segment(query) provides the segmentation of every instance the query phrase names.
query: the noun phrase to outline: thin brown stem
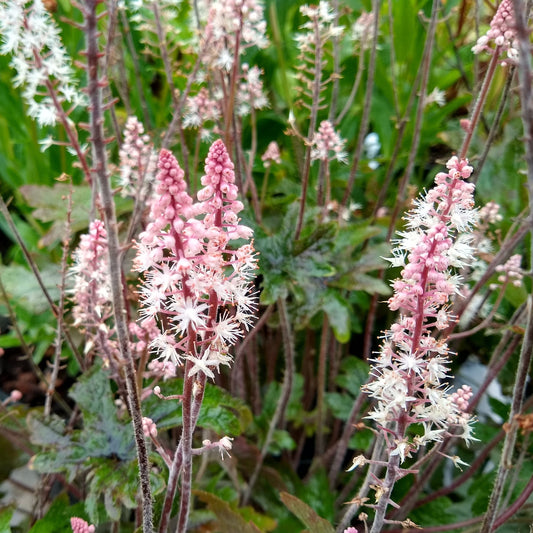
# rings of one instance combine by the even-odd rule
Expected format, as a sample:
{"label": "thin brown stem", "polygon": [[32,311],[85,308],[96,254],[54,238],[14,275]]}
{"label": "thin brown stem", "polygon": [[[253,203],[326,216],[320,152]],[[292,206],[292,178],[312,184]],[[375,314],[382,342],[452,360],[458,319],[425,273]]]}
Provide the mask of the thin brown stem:
{"label": "thin brown stem", "polygon": [[[58,308],[58,315],[63,316],[64,312],[65,296],[66,292],[65,289],[67,270],[67,261],[69,253],[69,246],[71,234],[72,191],[72,184],[70,181],[70,190],[67,199],[67,212],[66,231],[63,240],[61,264],[61,279],[59,287],[60,293]],[[59,373],[62,348],[63,342],[62,320],[58,320],[53,363],[47,390],[44,411],[45,417],[49,417],[51,412],[52,403],[52,399]]]}
{"label": "thin brown stem", "polygon": [[422,128],[427,90],[432,55],[434,46],[439,0],[434,0],[432,6],[432,10],[430,22],[426,38],[421,67],[421,74],[418,103],[415,118],[414,132],[410,151],[407,164],[403,175],[398,187],[397,197],[391,218],[387,234],[387,240],[390,240],[395,228],[397,219],[399,215],[399,211],[403,206],[407,188],[414,166],[415,161],[419,146]]}
{"label": "thin brown stem", "polygon": [[316,454],[320,457],[324,454],[324,436],[325,414],[326,372],[330,332],[329,323],[327,315],[324,315],[322,327],[321,341],[319,353],[318,364],[317,387],[317,417],[316,440]]}
{"label": "thin brown stem", "polygon": [[500,126],[502,115],[507,104],[510,91],[516,69],[513,65],[507,73],[505,84],[503,89],[498,108],[493,120],[482,154],[476,164],[476,173],[471,179],[472,183],[477,183],[487,157]]}
{"label": "thin brown stem", "polygon": [[[496,527],[496,517],[511,464],[517,436],[518,425],[515,417],[522,411],[528,375],[533,355],[533,304],[531,294],[528,300],[528,316],[526,330],[520,354],[513,392],[513,396],[509,418],[509,427],[507,432],[495,482],[485,517],[482,526],[483,531],[492,532]],[[529,11],[521,0],[513,0],[515,19],[515,26],[519,47],[519,67],[520,93],[522,108],[522,118],[524,133],[525,157],[527,164],[527,180],[529,192],[529,211],[533,213],[533,119],[531,115],[533,111],[533,92],[531,87],[533,80],[533,70],[531,64],[531,55],[530,32],[528,28],[526,15]],[[495,51],[483,86],[479,100],[483,100],[487,91],[486,86],[493,75],[500,51],[499,46]],[[469,137],[466,137],[461,152],[465,154],[468,146]],[[475,124],[473,120],[468,132],[471,136]],[[533,257],[533,247],[530,252],[530,262]],[[529,226],[530,232],[533,228],[530,222]],[[476,108],[482,108],[480,103]]]}
{"label": "thin brown stem", "polygon": [[185,367],[182,408],[182,421],[181,452],[182,457],[181,474],[181,485],[180,508],[178,516],[178,521],[176,533],[185,533],[187,528],[190,505],[192,476],[192,412],[193,390],[195,380],[194,376],[188,376],[193,364],[188,360]]}
{"label": "thin brown stem", "polygon": [[470,117],[469,122],[461,148],[459,152],[459,159],[462,159],[466,158],[471,141],[482,111],[488,92],[491,83],[497,66],[500,60],[499,58],[501,47],[497,47],[493,54],[487,71],[482,84],[481,89]]}
{"label": "thin brown stem", "polygon": [[114,203],[108,174],[106,149],[103,128],[104,119],[102,108],[102,81],[99,77],[99,67],[98,62],[101,55],[98,46],[98,33],[96,7],[100,0],[86,0],[84,11],[86,22],[88,92],[90,103],[90,125],[94,162],[94,171],[100,194],[108,238],[108,260],[113,310],[119,350],[124,363],[127,391],[137,452],[143,512],[143,533],[153,533],[152,500],[149,475],[149,460],[142,425],[142,414],[140,400],[136,384],[135,368],[130,348],[126,306],[124,296],[117,223]]}

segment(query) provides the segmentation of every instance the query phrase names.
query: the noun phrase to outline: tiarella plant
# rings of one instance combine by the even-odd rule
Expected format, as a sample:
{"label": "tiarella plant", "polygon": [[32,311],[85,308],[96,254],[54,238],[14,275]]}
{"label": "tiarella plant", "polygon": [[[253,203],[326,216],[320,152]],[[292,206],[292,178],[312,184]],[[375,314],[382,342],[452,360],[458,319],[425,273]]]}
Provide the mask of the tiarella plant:
{"label": "tiarella plant", "polygon": [[[392,491],[397,480],[416,471],[424,456],[407,468],[400,466],[409,458],[414,456],[422,448],[439,452],[439,445],[446,437],[459,436],[469,443],[472,438],[471,418],[467,411],[470,389],[464,389],[452,394],[446,392],[450,351],[446,341],[435,334],[448,328],[453,318],[449,309],[453,297],[460,293],[461,280],[457,273],[473,260],[472,233],[477,217],[473,197],[474,185],[465,181],[473,171],[466,161],[453,156],[447,163],[448,172],[439,172],[435,179],[435,187],[415,201],[415,207],[408,212],[406,230],[401,232],[390,263],[402,267],[400,278],[393,282],[394,295],[388,301],[389,309],[400,312],[400,317],[384,335],[379,355],[373,362],[370,381],[365,387],[366,392],[377,402],[367,417],[377,423],[380,429],[388,459],[384,462],[378,459],[367,460],[361,456],[354,459],[354,467],[367,463],[386,466],[385,479],[375,479],[373,487],[376,492],[376,514],[371,531],[375,533],[381,531],[386,522],[385,515],[389,505],[397,505],[392,499]],[[382,452],[377,445],[373,456],[379,458]],[[466,464],[457,457],[452,457],[455,464]]]}
{"label": "tiarella plant", "polygon": [[[248,242],[237,247],[231,241],[249,240],[253,230],[241,224],[238,213],[244,208],[238,197],[233,164],[222,141],[218,140],[211,146],[205,162],[205,174],[201,180],[203,187],[198,193],[198,202],[194,202],[188,193],[183,171],[170,151],[162,150],[159,156],[157,183],[146,230],[141,233],[135,264],[135,269],[145,274],[140,298],[142,322],[158,322],[159,332],[149,345],[162,362],[184,367],[184,385],[181,397],[183,428],[170,468],[169,485],[161,528],[167,527],[178,477],[181,481],[178,531],[185,531],[187,527],[191,492],[193,443],[193,436],[201,406],[207,377],[213,380],[221,365],[229,366],[232,360],[230,349],[243,334],[251,328],[257,304],[253,283],[257,260],[252,244]],[[231,450],[231,439],[225,437],[218,443],[222,450]]]}
{"label": "tiarella plant", "polygon": [[[533,351],[530,243],[533,179],[533,102],[529,3],[522,0],[489,2],[369,0],[361,3],[338,0],[179,0],[129,1],[0,0],[0,433],[14,444],[11,480],[1,487],[0,530],[31,531],[258,532],[362,533],[413,529],[517,532],[529,518],[527,505],[533,491],[532,398],[528,379]],[[13,487],[25,462],[39,478],[28,491],[35,497],[31,517],[19,519]]]}

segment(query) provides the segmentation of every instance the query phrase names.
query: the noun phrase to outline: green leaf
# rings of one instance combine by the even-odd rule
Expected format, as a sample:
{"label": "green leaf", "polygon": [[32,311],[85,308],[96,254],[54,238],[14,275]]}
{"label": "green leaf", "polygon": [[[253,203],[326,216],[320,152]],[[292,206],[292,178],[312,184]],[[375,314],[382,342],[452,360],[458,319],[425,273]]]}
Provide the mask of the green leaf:
{"label": "green leaf", "polygon": [[341,276],[330,284],[333,286],[342,289],[352,291],[364,291],[370,294],[390,295],[392,291],[389,285],[379,278],[362,273],[360,270],[354,269]]}
{"label": "green leaf", "polygon": [[[293,379],[293,383],[291,393],[287,407],[286,416],[288,420],[295,420],[301,415],[303,407],[302,406],[302,400],[304,384],[304,377],[300,374],[294,374]],[[277,382],[271,382],[268,387],[264,396],[263,410],[261,414],[257,419],[264,419],[267,425],[272,416],[273,416],[280,398],[282,385]]]}
{"label": "green leaf", "polygon": [[308,220],[301,237],[294,243],[294,256],[297,256],[311,249],[315,249],[319,246],[324,244],[328,245],[334,241],[337,233],[338,225],[337,223],[333,222],[324,223],[316,225],[315,219]]}
{"label": "green leaf", "polygon": [[69,446],[71,442],[70,436],[65,435],[65,421],[53,413],[45,423],[40,417],[40,412],[34,411],[30,413],[28,420],[28,425],[31,431],[31,443],[41,446]]}
{"label": "green leaf", "polygon": [[269,453],[278,456],[283,450],[294,450],[296,447],[296,443],[293,439],[288,431],[280,429],[276,429],[273,434],[272,440],[269,447]]}
{"label": "green leaf", "polygon": [[456,517],[450,508],[452,504],[451,500],[446,497],[440,497],[423,506],[416,509],[410,513],[410,517],[416,524],[426,526],[439,526],[453,523],[457,521]]}
{"label": "green leaf", "polygon": [[297,487],[297,492],[292,494],[300,498],[316,512],[322,518],[331,522],[335,520],[336,496],[334,492],[330,490],[328,476],[325,468],[319,468],[313,471],[313,475],[301,487]]}
{"label": "green leaf", "polygon": [[346,343],[350,337],[350,316],[352,312],[351,306],[349,304],[338,292],[330,289],[326,291],[322,305],[323,311],[327,314],[329,322],[336,338],[341,343]]}
{"label": "green leaf", "polygon": [[25,185],[19,188],[28,205],[34,208],[33,216],[43,222],[52,222],[52,226],[40,243],[44,246],[48,246],[62,239],[66,233],[66,225],[68,204],[67,199],[72,189],[72,198],[71,229],[76,232],[86,228],[90,219],[90,211],[92,192],[90,186],[73,186],[63,183],[57,183],[52,187],[41,185]]}
{"label": "green leaf", "polygon": [[281,499],[285,505],[293,514],[297,516],[302,523],[308,528],[309,533],[335,533],[335,530],[329,522],[322,518],[308,505],[296,497],[284,492],[280,494]]}
{"label": "green leaf", "polygon": [[[202,491],[196,490],[194,492],[198,499],[204,502],[217,518],[216,526],[219,533],[261,533],[261,531],[252,521],[248,521],[239,514],[238,510],[234,509],[225,501],[210,493]],[[272,531],[270,529],[266,531]]]}
{"label": "green leaf", "polygon": [[473,516],[477,516],[486,512],[489,501],[490,495],[492,491],[494,483],[495,473],[491,471],[490,473],[477,476],[474,483],[471,484],[469,488],[469,500],[471,503],[471,509]]}
{"label": "green leaf", "polygon": [[83,428],[65,434],[64,422],[57,417],[52,416],[50,420],[44,421],[36,411],[32,412],[28,419],[32,442],[46,448],[37,453],[33,460],[33,466],[38,472],[46,473],[64,471],[74,476],[80,465],[89,459],[113,457],[127,461],[131,460],[135,454],[130,423],[118,421],[109,377],[100,365],[95,365],[91,370],[81,377],[71,390],[70,395],[77,403],[83,415]]}
{"label": "green leaf", "polygon": [[130,460],[134,454],[134,448],[131,435],[131,427],[129,423],[120,422],[117,417],[117,412],[111,387],[111,383],[107,372],[99,365],[95,365],[89,372],[82,376],[71,389],[69,394],[77,403],[83,414],[84,424],[79,443],[84,444],[89,456],[108,456],[115,455],[121,459]]}
{"label": "green leaf", "polygon": [[489,397],[488,399],[492,412],[500,417],[502,420],[507,421],[509,417],[510,405],[499,400],[493,397]]}
{"label": "green leaf", "polygon": [[363,429],[356,429],[354,433],[351,437],[349,441],[348,448],[354,450],[368,450],[370,445],[374,441],[375,435],[370,429],[365,428]]}
{"label": "green leaf", "polygon": [[269,516],[260,513],[255,510],[249,506],[237,508],[239,513],[248,523],[253,522],[253,524],[257,526],[260,531],[267,533],[276,529],[277,524],[276,520]]}
{"label": "green leaf", "polygon": [[336,383],[343,388],[349,391],[355,398],[361,393],[361,387],[367,382],[369,375],[369,365],[364,361],[354,356],[349,356],[342,360],[339,374],[336,379]]}
{"label": "green leaf", "polygon": [[[15,264],[0,267],[0,275],[7,294],[10,300],[15,302],[17,307],[24,307],[27,312],[37,315],[41,314],[49,309],[49,304],[42,291],[34,275],[27,267]],[[53,300],[57,301],[59,297],[58,285],[60,281],[59,269],[54,265],[49,264],[40,270],[41,277],[44,285]]]}
{"label": "green leaf", "polygon": [[[19,189],[29,206],[35,208],[32,216],[43,222],[51,222],[52,226],[41,240],[41,246],[50,246],[63,239],[66,233],[66,226],[68,203],[67,198],[72,193],[72,210],[70,214],[70,227],[72,232],[77,232],[87,228],[88,222],[91,218],[92,192],[91,187],[84,185],[74,186],[64,183],[56,183],[51,187],[43,185],[24,185]],[[131,202],[117,196],[116,201],[116,209],[118,214],[128,211]]]}
{"label": "green leaf", "polygon": [[[208,382],[205,387],[204,397],[198,420],[198,426],[215,431],[218,435],[227,435],[236,436],[242,434],[252,421],[253,417],[249,407],[241,400],[232,396],[228,392]],[[143,409],[157,425],[159,429],[167,429],[182,426],[182,414],[180,402],[171,400],[163,401],[152,395],[143,402]],[[183,389],[183,378],[166,381],[161,386],[162,395],[168,396],[181,394]]]}
{"label": "green leaf", "polygon": [[72,533],[72,529],[70,523],[70,518],[76,516],[84,518],[86,515],[83,503],[78,503],[73,505],[69,505],[69,500],[67,494],[62,494],[55,498],[51,506],[44,517],[36,522],[29,533]]}
{"label": "green leaf", "polygon": [[206,384],[205,393],[198,421],[198,426],[211,429],[220,435],[230,434],[234,436],[242,434],[250,424],[253,418],[251,411],[247,405],[241,400],[232,396],[221,388],[211,384]]}
{"label": "green leaf", "polygon": [[366,222],[362,223],[353,223],[340,228],[334,244],[336,253],[344,253],[348,250],[354,250],[359,245],[371,238],[378,235],[382,232],[382,229],[376,226],[371,226]]}
{"label": "green leaf", "polygon": [[262,305],[269,305],[274,303],[279,299],[287,299],[290,284],[288,282],[287,276],[282,274],[272,275],[265,274],[263,277],[262,288],[260,299]]}
{"label": "green leaf", "polygon": [[334,392],[328,392],[325,396],[326,403],[328,407],[331,411],[334,417],[344,421],[347,421],[351,412],[354,401],[350,395]]}
{"label": "green leaf", "polygon": [[0,510],[0,533],[11,533],[11,529],[10,524],[11,520],[14,510],[11,506]]}

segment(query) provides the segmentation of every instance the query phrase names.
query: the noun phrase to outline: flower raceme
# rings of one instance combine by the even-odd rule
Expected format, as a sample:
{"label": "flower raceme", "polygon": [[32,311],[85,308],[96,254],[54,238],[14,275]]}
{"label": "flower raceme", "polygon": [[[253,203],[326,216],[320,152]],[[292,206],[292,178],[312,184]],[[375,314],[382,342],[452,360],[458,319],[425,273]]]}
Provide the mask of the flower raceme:
{"label": "flower raceme", "polygon": [[[471,235],[477,216],[473,199],[474,185],[465,181],[473,170],[465,161],[454,156],[447,163],[448,172],[439,172],[435,179],[436,186],[417,201],[407,216],[407,227],[398,240],[390,262],[395,266],[403,266],[400,278],[393,282],[394,295],[389,299],[389,309],[401,311],[400,317],[384,335],[384,341],[372,369],[373,380],[366,387],[367,393],[378,401],[369,417],[394,437],[388,446],[390,456],[399,455],[401,462],[420,447],[430,442],[439,442],[448,434],[458,434],[468,442],[472,438],[470,425],[472,421],[466,413],[468,395],[462,395],[463,401],[457,401],[458,397],[448,394],[443,380],[447,377],[447,367],[449,351],[447,344],[433,335],[434,330],[446,330],[451,319],[448,309],[451,296],[458,293],[460,278],[451,272],[452,267],[461,268],[472,260]],[[416,423],[424,431],[410,439],[407,435],[407,427]]]}
{"label": "flower raceme", "polygon": [[492,54],[496,53],[499,55],[507,54],[507,59],[502,60],[502,65],[508,63],[515,64],[518,59],[518,46],[516,40],[516,35],[514,11],[512,0],[502,0],[490,24],[490,28],[487,33],[479,38],[472,50],[476,55],[484,51]]}
{"label": "flower raceme", "polygon": [[72,295],[74,324],[84,332],[87,338],[85,346],[85,355],[91,359],[91,352],[103,359],[105,365],[108,366],[119,359],[119,352],[117,344],[114,338],[115,332],[112,318],[113,312],[111,301],[111,287],[108,271],[108,247],[107,232],[103,221],[95,219],[90,224],[88,233],[81,236],[79,244],[73,254],[74,263],[69,272],[73,282],[71,291]]}
{"label": "flower raceme", "polygon": [[[0,55],[12,55],[11,65],[16,72],[14,87],[23,86],[23,96],[28,105],[28,115],[37,120],[40,126],[56,125],[58,117],[58,107],[66,102],[70,108],[85,104],[85,97],[78,88],[68,56],[61,42],[58,28],[41,0],[0,0]],[[55,103],[50,94],[42,95],[45,89],[50,93],[50,88],[54,89]]]}
{"label": "flower raceme", "polygon": [[151,347],[161,361],[180,365],[187,359],[190,363],[189,377],[201,372],[214,379],[214,370],[218,371],[221,364],[230,365],[229,349],[242,334],[242,329],[250,329],[255,310],[256,299],[252,289],[253,272],[257,268],[255,253],[251,242],[232,247],[233,241],[251,238],[252,230],[241,224],[237,214],[244,208],[237,198],[238,194],[232,162],[222,141],[218,140],[211,147],[205,162],[205,174],[201,180],[203,187],[198,193],[198,201],[194,202],[188,193],[183,171],[170,151],[162,150],[159,156],[156,194],[151,206],[150,222],[140,237],[135,265],[136,270],[144,273],[144,282],[141,291],[141,314],[143,322],[156,320],[161,331],[151,342]]}

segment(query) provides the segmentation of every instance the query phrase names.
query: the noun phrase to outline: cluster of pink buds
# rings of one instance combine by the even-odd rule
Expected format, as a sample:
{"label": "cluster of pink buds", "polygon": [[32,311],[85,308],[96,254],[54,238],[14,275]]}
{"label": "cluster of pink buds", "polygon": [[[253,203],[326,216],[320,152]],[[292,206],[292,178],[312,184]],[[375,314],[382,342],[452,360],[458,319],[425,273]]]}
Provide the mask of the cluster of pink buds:
{"label": "cluster of pink buds", "polygon": [[143,432],[146,437],[156,437],[158,432],[157,433],[157,429],[156,425],[151,418],[147,417],[143,417],[142,420],[142,424]]}
{"label": "cluster of pink buds", "polygon": [[465,412],[468,410],[469,403],[468,403],[471,398],[473,394],[471,387],[467,385],[464,385],[451,395],[451,399],[457,406],[460,411]]}
{"label": "cluster of pink buds", "polygon": [[72,530],[73,533],[95,533],[95,525],[90,525],[84,520],[78,517],[71,517],[70,521]]}
{"label": "cluster of pink buds", "polygon": [[[514,11],[512,0],[502,0],[490,24],[490,28],[487,33],[479,38],[476,44],[471,50],[476,54],[486,51],[492,54],[495,53],[502,54],[506,53],[508,59],[503,61],[504,66],[507,62],[516,63],[518,56],[518,49],[516,43],[516,35]],[[494,50],[491,45],[496,47]]]}
{"label": "cluster of pink buds", "polygon": [[345,163],[347,162],[347,154],[344,150],[345,140],[340,137],[329,121],[326,120],[321,122],[318,131],[314,135],[312,141],[311,160],[319,160],[327,162],[335,159],[340,162]]}
{"label": "cluster of pink buds", "polygon": [[198,203],[188,193],[183,171],[169,150],[162,150],[159,157],[156,196],[151,207],[150,222],[140,238],[134,267],[145,275],[141,293],[141,314],[143,321],[157,320],[159,334],[151,341],[151,348],[162,362],[171,362],[177,366],[189,360],[189,377],[201,373],[212,379],[221,364],[230,365],[229,349],[242,334],[242,328],[250,329],[256,304],[252,281],[257,259],[252,244],[233,245],[234,241],[251,238],[252,230],[240,224],[238,214],[244,206],[237,198],[238,194],[232,162],[222,141],[218,140],[211,147],[205,163],[205,174],[201,180],[203,187],[198,193]]}
{"label": "cluster of pink buds", "polygon": [[[390,456],[398,455],[401,462],[420,446],[439,441],[447,434],[458,433],[451,428],[459,428],[461,436],[468,442],[471,438],[470,418],[464,415],[464,404],[446,392],[447,367],[449,351],[447,344],[434,335],[434,331],[446,329],[451,319],[448,309],[451,296],[458,291],[460,279],[450,271],[454,267],[460,269],[472,260],[472,230],[477,218],[473,198],[474,185],[465,181],[473,171],[466,161],[453,156],[447,163],[448,172],[439,172],[435,179],[436,186],[415,202],[415,207],[407,214],[407,230],[401,233],[391,260],[393,265],[402,267],[400,278],[393,282],[394,295],[389,299],[390,310],[400,310],[401,316],[384,335],[384,341],[372,369],[373,380],[366,387],[368,394],[378,402],[368,416],[386,431]],[[412,424],[420,424],[424,434],[408,437],[406,429]]]}
{"label": "cluster of pink buds", "polygon": [[[520,254],[512,255],[505,264],[496,266],[496,270],[499,274],[497,279],[499,283],[504,285],[510,283],[516,287],[520,287],[522,283],[523,273],[521,266],[522,257]],[[498,284],[491,284],[491,289],[495,289],[498,288]]]}
{"label": "cluster of pink buds", "polygon": [[484,222],[487,224],[494,224],[501,221],[503,218],[501,214],[499,213],[500,209],[500,205],[492,201],[490,201],[484,206],[479,210],[479,216],[480,222]]}
{"label": "cluster of pink buds", "polygon": [[[73,280],[73,285],[70,291],[73,304],[72,312],[75,324],[86,334],[85,351],[86,356],[93,352],[103,359],[105,365],[112,365],[119,360],[119,352],[115,336],[111,292],[108,267],[108,248],[107,233],[103,221],[96,219],[90,223],[88,232],[80,237],[80,242],[73,254],[74,263],[70,268],[69,273]],[[155,321],[151,320],[139,325],[133,322],[128,325],[131,335],[131,349],[134,354],[139,354],[147,350],[147,338],[151,338],[156,327]]]}

